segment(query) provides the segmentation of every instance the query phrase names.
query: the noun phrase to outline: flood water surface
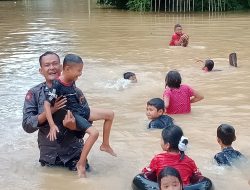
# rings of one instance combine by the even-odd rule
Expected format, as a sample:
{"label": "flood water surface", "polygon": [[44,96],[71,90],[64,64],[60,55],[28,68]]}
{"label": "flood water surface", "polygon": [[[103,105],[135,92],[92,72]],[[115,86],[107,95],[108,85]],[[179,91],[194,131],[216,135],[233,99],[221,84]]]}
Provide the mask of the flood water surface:
{"label": "flood water surface", "polygon": [[[213,163],[213,156],[221,150],[216,140],[216,128],[222,123],[227,123],[235,126],[237,139],[232,145],[249,158],[249,128],[250,108],[249,104],[250,88],[248,84],[250,79],[249,52],[248,48],[250,39],[249,13],[183,14],[162,13],[158,14],[150,13],[143,14],[132,12],[97,8],[96,2],[75,0],[70,1],[59,0],[27,1],[0,1],[0,105],[0,158],[1,162],[0,181],[0,188],[4,190],[31,189],[50,190],[54,189],[95,190],[99,189],[108,190],[112,189],[123,190],[131,189],[131,182],[134,176],[144,167],[148,165],[153,156],[161,151],[160,142],[160,130],[146,130],[148,121],[145,115],[146,102],[150,99],[156,97],[161,97],[164,90],[164,82],[166,73],[172,69],[176,69],[181,73],[184,83],[189,84],[205,96],[204,100],[192,105],[192,113],[185,115],[172,115],[176,123],[181,126],[185,134],[189,139],[189,147],[187,154],[194,159],[201,172],[212,180],[216,189],[248,189],[247,181],[250,177],[248,164],[244,169],[234,168],[220,168]],[[25,133],[22,128],[22,108],[25,95],[28,89],[44,80],[39,73],[38,57],[47,50],[58,52],[62,60],[66,53],[77,53],[85,60],[85,70],[77,84],[84,92],[91,107],[109,108],[115,111],[115,119],[111,135],[111,143],[118,156],[116,159],[100,151],[101,136],[96,143],[88,156],[92,169],[87,179],[79,179],[76,172],[71,172],[66,169],[41,167],[38,161],[39,155],[37,144],[37,133],[29,134]],[[173,26],[177,23],[183,24],[183,29],[190,35],[190,43],[188,48],[174,47],[167,47],[173,31]],[[211,57],[215,62],[215,68],[223,71],[206,73],[201,70],[202,64],[195,61],[199,59],[204,60]],[[138,80],[137,84],[129,84],[121,82],[122,74],[127,71],[132,71],[136,73]],[[228,56],[231,52],[237,52],[239,68],[229,67]],[[102,132],[102,122],[93,123]]]}

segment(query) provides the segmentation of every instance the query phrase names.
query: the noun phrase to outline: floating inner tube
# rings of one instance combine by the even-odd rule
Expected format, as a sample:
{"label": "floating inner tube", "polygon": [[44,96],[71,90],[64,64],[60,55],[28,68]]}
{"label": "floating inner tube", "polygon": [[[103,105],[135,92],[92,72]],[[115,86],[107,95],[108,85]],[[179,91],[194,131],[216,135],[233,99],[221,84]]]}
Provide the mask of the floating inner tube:
{"label": "floating inner tube", "polygon": [[[159,188],[158,183],[145,178],[143,174],[139,174],[135,176],[132,183],[132,189],[135,190],[159,190]],[[211,190],[212,188],[212,184],[211,180],[205,177],[202,180],[197,183],[189,185],[184,187],[184,190]]]}

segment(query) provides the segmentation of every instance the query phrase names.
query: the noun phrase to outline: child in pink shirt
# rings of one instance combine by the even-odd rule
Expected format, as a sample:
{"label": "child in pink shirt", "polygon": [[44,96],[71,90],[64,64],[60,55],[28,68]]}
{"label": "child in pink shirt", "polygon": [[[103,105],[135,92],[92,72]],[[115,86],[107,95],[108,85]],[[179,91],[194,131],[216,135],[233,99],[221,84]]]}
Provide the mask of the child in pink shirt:
{"label": "child in pink shirt", "polygon": [[191,111],[191,103],[197,102],[203,99],[204,97],[199,93],[193,89],[189,86],[184,84],[181,84],[181,76],[179,72],[177,71],[169,71],[166,76],[165,81],[165,90],[163,94],[163,97],[165,105],[165,112],[169,114],[179,114],[190,113]]}

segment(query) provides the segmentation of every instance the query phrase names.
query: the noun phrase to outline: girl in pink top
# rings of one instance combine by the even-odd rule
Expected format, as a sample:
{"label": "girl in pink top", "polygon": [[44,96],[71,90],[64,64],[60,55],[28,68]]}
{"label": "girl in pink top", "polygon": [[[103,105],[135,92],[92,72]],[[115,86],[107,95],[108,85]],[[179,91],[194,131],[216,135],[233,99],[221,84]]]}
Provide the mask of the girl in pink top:
{"label": "girl in pink top", "polygon": [[181,76],[179,72],[177,71],[169,71],[166,76],[165,81],[165,90],[163,94],[164,104],[165,102],[166,113],[171,114],[179,114],[190,113],[191,111],[191,103],[193,103],[202,100],[204,97],[196,91],[187,85],[181,84]]}

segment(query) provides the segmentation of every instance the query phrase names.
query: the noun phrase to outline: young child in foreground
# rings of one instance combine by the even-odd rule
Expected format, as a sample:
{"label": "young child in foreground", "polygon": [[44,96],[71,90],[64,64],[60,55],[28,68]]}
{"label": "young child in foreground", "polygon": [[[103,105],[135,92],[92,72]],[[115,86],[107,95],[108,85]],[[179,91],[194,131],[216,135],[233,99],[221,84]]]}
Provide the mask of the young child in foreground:
{"label": "young child in foreground", "polygon": [[173,125],[173,118],[167,115],[164,115],[165,105],[164,107],[164,102],[162,99],[158,98],[153,98],[147,102],[146,113],[147,116],[151,121],[148,126],[148,128],[153,128],[162,129],[165,127],[169,127]]}
{"label": "young child in foreground", "polygon": [[233,149],[232,144],[232,142],[236,140],[235,130],[231,125],[225,124],[221,124],[217,129],[217,141],[219,144],[221,148],[221,152],[217,153],[214,157],[218,165],[222,165],[233,166],[231,165],[235,163],[235,161],[245,157],[238,151]]}
{"label": "young child in foreground", "polygon": [[184,84],[181,84],[182,80],[180,73],[177,71],[173,70],[168,72],[165,79],[165,90],[163,94],[163,98],[165,105],[165,109],[166,113],[171,114],[181,114],[190,113],[191,111],[191,103],[194,103],[199,101],[203,99],[204,97],[200,93],[189,86]]}
{"label": "young child in foreground", "polygon": [[143,172],[145,177],[151,179],[155,178],[152,176],[158,176],[160,172],[164,167],[169,166],[174,168],[178,170],[179,172],[184,185],[189,185],[190,183],[194,183],[198,181],[202,178],[203,178],[197,167],[195,163],[192,159],[187,156],[186,156],[184,152],[187,148],[188,141],[186,137],[183,136],[183,132],[181,128],[175,125],[172,125],[174,126],[163,128],[162,133],[161,146],[163,150],[163,152],[156,155],[154,157],[151,161],[149,166],[144,168],[142,171]]}
{"label": "young child in foreground", "polygon": [[183,190],[183,183],[181,177],[179,173],[175,168],[171,167],[165,167],[159,174],[157,179],[159,187],[160,190]]}
{"label": "young child in foreground", "polygon": [[[90,112],[89,108],[82,103],[85,101],[82,97],[79,97],[75,82],[82,74],[84,64],[82,60],[79,56],[73,54],[69,54],[65,56],[63,63],[63,71],[59,78],[53,81],[52,86],[44,104],[45,113],[50,126],[50,131],[47,137],[53,142],[57,137],[57,133],[61,132],[58,128],[63,129],[61,122],[54,122],[52,115],[50,106],[55,102],[58,97],[66,97],[67,99],[66,106],[58,111],[65,112],[66,115],[67,110],[70,110],[73,114],[76,120],[77,129],[80,131],[85,131],[89,135],[87,139],[84,144],[80,158],[77,164],[77,170],[80,177],[86,177],[85,167],[88,154],[99,135],[98,130],[91,125],[88,121],[90,116]],[[104,151],[116,157],[116,155],[109,143],[109,138],[111,126],[108,128],[103,128],[103,142],[99,150]]]}
{"label": "young child in foreground", "polygon": [[172,38],[170,42],[169,41],[169,46],[180,46],[187,47],[189,42],[189,36],[186,34],[182,32],[182,26],[180,24],[176,24],[174,27],[174,32],[175,32],[172,36]]}

